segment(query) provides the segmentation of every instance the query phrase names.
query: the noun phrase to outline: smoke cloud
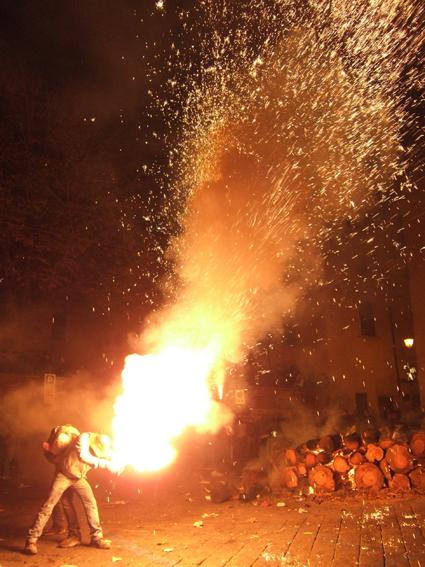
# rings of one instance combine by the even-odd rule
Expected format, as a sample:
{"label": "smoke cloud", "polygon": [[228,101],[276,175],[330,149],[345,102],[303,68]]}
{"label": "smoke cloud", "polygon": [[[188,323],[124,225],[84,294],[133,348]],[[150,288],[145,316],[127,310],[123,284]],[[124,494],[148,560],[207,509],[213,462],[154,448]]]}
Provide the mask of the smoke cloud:
{"label": "smoke cloud", "polygon": [[[364,66],[350,64],[332,26],[319,37],[313,23],[306,23],[277,41],[266,42],[255,58],[235,40],[236,47],[225,34],[217,39],[216,52],[221,54],[203,72],[201,82],[194,86],[185,108],[184,139],[179,149],[181,172],[176,192],[186,200],[180,219],[181,231],[170,246],[169,255],[174,263],[174,275],[165,283],[170,304],[156,318],[143,339],[146,349],[175,340],[195,345],[216,344],[217,360],[238,362],[249,347],[268,331],[281,328],[283,317],[290,312],[310,286],[320,284],[323,257],[327,241],[342,221],[361,217],[372,203],[391,194],[391,181],[400,169],[399,124],[400,111],[392,86],[401,67],[390,77],[384,73],[372,83],[369,72],[372,68],[376,78],[377,53],[367,53],[374,48],[358,38],[358,48],[364,51]],[[339,13],[353,29],[353,39],[358,32],[351,14]],[[384,37],[389,29],[383,27],[380,32]],[[373,34],[371,24],[366,31]]]}
{"label": "smoke cloud", "polygon": [[46,469],[46,462],[42,454],[41,443],[46,440],[52,427],[60,424],[71,423],[81,431],[97,431],[109,434],[112,421],[113,401],[117,394],[116,387],[105,387],[100,389],[96,381],[89,374],[81,372],[73,376],[58,379],[54,401],[46,402],[44,395],[44,385],[42,379],[32,379],[25,383],[11,387],[3,396],[0,408],[0,430],[17,470],[17,477],[22,481],[44,480],[45,476],[40,476],[39,472]]}

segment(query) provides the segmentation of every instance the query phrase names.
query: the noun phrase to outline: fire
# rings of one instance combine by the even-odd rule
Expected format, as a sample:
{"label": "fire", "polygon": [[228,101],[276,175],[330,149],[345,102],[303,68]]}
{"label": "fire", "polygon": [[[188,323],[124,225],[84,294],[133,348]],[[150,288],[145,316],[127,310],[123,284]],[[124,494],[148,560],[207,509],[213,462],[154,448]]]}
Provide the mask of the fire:
{"label": "fire", "polygon": [[351,487],[351,488],[355,488],[356,484],[355,483],[355,468],[352,468],[352,469],[348,471],[348,480]]}
{"label": "fire", "polygon": [[174,346],[165,348],[159,352],[142,356],[137,354],[127,356],[122,374],[123,393],[116,400],[113,427],[116,457],[121,463],[132,466],[139,471],[154,471],[165,467],[174,461],[177,455],[175,442],[188,428],[193,427],[199,430],[217,430],[229,417],[229,412],[211,397],[210,378],[216,362],[216,354],[213,348],[204,348],[192,349]]}
{"label": "fire", "polygon": [[219,383],[217,386],[217,390],[219,399],[222,400],[223,398],[223,390],[224,386],[223,383]]}

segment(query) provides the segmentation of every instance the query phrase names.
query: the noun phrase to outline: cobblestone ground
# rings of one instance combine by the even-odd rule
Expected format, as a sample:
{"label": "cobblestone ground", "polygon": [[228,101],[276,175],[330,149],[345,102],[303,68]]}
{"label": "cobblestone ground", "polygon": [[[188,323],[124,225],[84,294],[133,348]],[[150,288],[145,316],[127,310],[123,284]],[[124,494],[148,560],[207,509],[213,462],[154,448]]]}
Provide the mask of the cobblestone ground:
{"label": "cobblestone ground", "polygon": [[99,550],[88,547],[88,533],[84,531],[84,544],[70,550],[58,548],[54,538],[43,537],[39,542],[39,554],[33,557],[23,556],[22,549],[26,530],[42,501],[42,492],[31,487],[10,487],[2,490],[0,509],[0,567],[16,565],[61,567],[110,566],[190,566],[215,567],[223,565],[234,567],[266,566],[323,567],[425,567],[425,497],[415,494],[402,497],[384,494],[375,499],[365,495],[348,496],[340,495],[321,499],[310,497],[263,498],[253,502],[229,501],[216,505],[205,499],[205,494],[170,484],[145,486],[141,491],[132,487],[126,491],[123,486],[105,499],[105,491],[97,488],[100,511],[106,536],[114,542],[111,550]]}

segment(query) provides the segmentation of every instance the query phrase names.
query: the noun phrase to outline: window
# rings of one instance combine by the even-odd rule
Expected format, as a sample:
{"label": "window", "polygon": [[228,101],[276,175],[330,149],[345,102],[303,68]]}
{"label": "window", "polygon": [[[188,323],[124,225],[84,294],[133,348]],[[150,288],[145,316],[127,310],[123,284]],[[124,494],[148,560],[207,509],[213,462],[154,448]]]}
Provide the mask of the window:
{"label": "window", "polygon": [[371,302],[367,301],[363,301],[359,303],[358,309],[361,335],[365,337],[371,337],[376,336],[375,320],[372,306]]}
{"label": "window", "polygon": [[393,399],[389,396],[378,396],[378,404],[379,414],[380,416],[385,418],[394,411],[394,404]]}
{"label": "window", "polygon": [[363,393],[356,393],[355,396],[356,410],[359,415],[364,415],[368,413],[368,401],[367,394],[362,392]]}

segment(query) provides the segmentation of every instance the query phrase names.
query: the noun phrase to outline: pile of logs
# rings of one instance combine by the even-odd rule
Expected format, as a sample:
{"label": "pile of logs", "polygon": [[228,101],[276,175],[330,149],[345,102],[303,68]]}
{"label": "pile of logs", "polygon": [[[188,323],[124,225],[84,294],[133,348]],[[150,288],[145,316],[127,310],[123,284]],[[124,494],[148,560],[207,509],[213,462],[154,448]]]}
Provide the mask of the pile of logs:
{"label": "pile of logs", "polygon": [[297,489],[308,486],[310,492],[318,493],[331,492],[344,486],[357,489],[376,491],[386,487],[398,492],[404,492],[413,488],[421,492],[425,492],[425,431],[417,431],[406,439],[385,433],[381,433],[370,430],[362,434],[354,433],[345,436],[339,435],[325,436],[318,440],[310,441],[296,448],[285,449],[279,469],[281,484],[288,489]]}

